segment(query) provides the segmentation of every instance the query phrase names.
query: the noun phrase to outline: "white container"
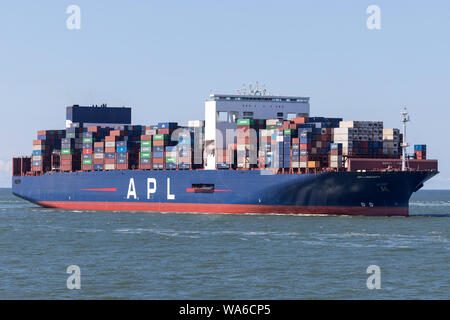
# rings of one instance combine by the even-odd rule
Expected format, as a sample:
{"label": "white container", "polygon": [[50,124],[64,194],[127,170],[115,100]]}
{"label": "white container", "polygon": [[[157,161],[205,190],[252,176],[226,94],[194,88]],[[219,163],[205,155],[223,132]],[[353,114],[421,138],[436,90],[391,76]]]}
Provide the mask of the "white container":
{"label": "white container", "polygon": [[205,125],[205,121],[203,120],[189,120],[188,123],[188,127],[204,127]]}
{"label": "white container", "polygon": [[115,164],[105,164],[104,167],[105,170],[115,170]]}

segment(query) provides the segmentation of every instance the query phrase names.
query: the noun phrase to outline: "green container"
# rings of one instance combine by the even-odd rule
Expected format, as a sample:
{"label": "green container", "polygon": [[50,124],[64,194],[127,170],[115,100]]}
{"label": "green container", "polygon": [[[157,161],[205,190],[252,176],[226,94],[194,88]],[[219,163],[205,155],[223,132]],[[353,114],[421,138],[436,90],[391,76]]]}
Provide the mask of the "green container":
{"label": "green container", "polygon": [[164,134],[155,134],[157,135],[153,135],[153,140],[166,140],[168,139],[168,135]]}
{"label": "green container", "polygon": [[266,128],[268,130],[276,129],[278,127],[275,125],[267,125]]}
{"label": "green container", "polygon": [[66,138],[71,139],[72,139],[76,138],[76,134],[74,133],[66,133]]}
{"label": "green container", "polygon": [[61,152],[62,155],[70,155],[72,154],[72,150],[70,149],[62,149]]}
{"label": "green container", "polygon": [[151,152],[144,152],[140,154],[140,158],[151,158]]}
{"label": "green container", "polygon": [[245,126],[254,125],[254,119],[238,119],[237,122],[237,126]]}
{"label": "green container", "polygon": [[152,146],[152,142],[150,141],[141,141],[141,146],[144,147],[150,147]]}
{"label": "green container", "polygon": [[293,135],[295,134],[296,130],[292,129],[284,129],[284,135]]}
{"label": "green container", "polygon": [[151,152],[151,150],[152,152],[151,147],[146,147],[142,146],[141,148],[141,152],[147,153],[145,152]]}
{"label": "green container", "polygon": [[92,143],[93,142],[93,138],[83,138],[83,143]]}
{"label": "green container", "polygon": [[92,165],[92,159],[83,159],[83,165]]}
{"label": "green container", "polygon": [[166,157],[165,160],[166,163],[175,163],[176,165],[176,157]]}

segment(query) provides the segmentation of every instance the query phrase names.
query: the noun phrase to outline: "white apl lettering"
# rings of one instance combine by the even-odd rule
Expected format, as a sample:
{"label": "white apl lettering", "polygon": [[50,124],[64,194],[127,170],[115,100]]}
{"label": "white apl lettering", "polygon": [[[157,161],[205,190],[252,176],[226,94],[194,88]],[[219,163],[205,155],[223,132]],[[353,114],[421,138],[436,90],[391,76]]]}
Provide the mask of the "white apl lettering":
{"label": "white apl lettering", "polygon": [[127,195],[127,199],[130,199],[131,196],[133,196],[135,200],[137,198],[136,189],[135,187],[134,178],[130,178],[129,186]]}
{"label": "white apl lettering", "polygon": [[[156,179],[154,178],[147,178],[147,199],[150,199],[150,195],[156,193]],[[151,187],[152,185],[153,183],[153,187]]]}
{"label": "white apl lettering", "polygon": [[167,199],[169,200],[173,200],[175,199],[175,195],[170,193],[170,178],[167,178]]}

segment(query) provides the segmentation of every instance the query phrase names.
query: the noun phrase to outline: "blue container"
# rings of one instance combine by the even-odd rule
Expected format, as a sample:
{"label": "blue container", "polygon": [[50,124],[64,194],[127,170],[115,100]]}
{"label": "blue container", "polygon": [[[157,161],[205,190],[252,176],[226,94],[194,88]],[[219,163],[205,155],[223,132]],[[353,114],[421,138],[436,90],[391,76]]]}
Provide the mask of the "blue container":
{"label": "blue container", "polygon": [[153,152],[153,157],[156,158],[163,158],[164,156],[164,152]]}
{"label": "blue container", "polygon": [[177,168],[177,164],[175,163],[166,163],[166,169],[175,169]]}
{"label": "blue container", "polygon": [[153,169],[163,169],[163,167],[164,169],[163,164],[153,164]]}
{"label": "blue container", "polygon": [[172,152],[177,151],[177,147],[175,146],[167,146],[166,148],[166,152]]}
{"label": "blue container", "polygon": [[117,159],[127,159],[127,155],[129,154],[125,153],[117,153]]}
{"label": "blue container", "polygon": [[91,149],[92,148],[92,144],[87,143],[83,143],[82,146],[83,149]]}
{"label": "blue container", "polygon": [[149,158],[141,158],[140,161],[142,164],[147,164],[151,163],[151,159]]}
{"label": "blue container", "polygon": [[340,143],[331,143],[330,148],[333,150],[342,150],[342,144]]}
{"label": "blue container", "polygon": [[33,156],[38,156],[42,154],[42,151],[40,150],[33,150]]}
{"label": "blue container", "polygon": [[294,156],[298,156],[300,154],[300,150],[298,149],[292,149],[292,155]]}
{"label": "blue container", "polygon": [[39,161],[33,161],[33,164],[31,165],[36,166],[41,166],[41,163],[43,162]]}
{"label": "blue container", "polygon": [[94,164],[93,167],[94,170],[97,171],[102,171],[104,169],[104,165],[102,164]]}
{"label": "blue container", "polygon": [[72,140],[74,139],[66,138],[62,138],[61,141],[62,144],[68,144],[72,143]]}
{"label": "blue container", "polygon": [[426,145],[414,145],[414,151],[426,151]]}
{"label": "blue container", "polygon": [[92,154],[83,154],[82,157],[82,159],[92,159]]}
{"label": "blue container", "polygon": [[116,148],[117,152],[118,153],[126,153],[127,151],[127,147],[118,147]]}
{"label": "blue container", "polygon": [[115,159],[116,157],[116,153],[105,153],[105,158],[108,159]]}
{"label": "blue container", "polygon": [[158,123],[158,129],[160,129],[173,128],[171,129],[177,128],[178,124],[179,123],[169,122],[166,122],[162,123]]}
{"label": "blue container", "polygon": [[153,146],[153,152],[163,152],[164,150],[164,146]]}
{"label": "blue container", "polygon": [[103,153],[104,151],[104,149],[102,148],[94,148],[94,153]]}
{"label": "blue container", "polygon": [[188,169],[190,168],[190,164],[188,163],[180,163],[179,165],[178,163],[178,168],[181,169]]}
{"label": "blue container", "polygon": [[117,141],[116,143],[116,147],[127,147],[127,141]]}
{"label": "blue container", "polygon": [[127,159],[123,159],[120,158],[116,159],[116,163],[119,164],[126,164],[127,163]]}
{"label": "blue container", "polygon": [[305,138],[301,137],[300,139],[300,143],[303,144],[310,144],[312,142],[311,138]]}

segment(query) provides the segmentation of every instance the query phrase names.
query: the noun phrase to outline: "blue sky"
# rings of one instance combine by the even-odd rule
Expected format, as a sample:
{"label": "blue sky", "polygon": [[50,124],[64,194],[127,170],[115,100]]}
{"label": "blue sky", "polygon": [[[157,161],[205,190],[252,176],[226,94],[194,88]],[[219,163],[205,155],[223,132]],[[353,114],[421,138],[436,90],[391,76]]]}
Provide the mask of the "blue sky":
{"label": "blue sky", "polygon": [[[429,158],[439,158],[441,174],[426,184],[427,188],[450,188],[450,40],[450,3],[446,1],[188,1],[17,1],[3,2],[0,6],[0,30],[2,45],[0,52],[1,141],[0,156],[0,186],[10,186],[10,157],[29,154],[37,130],[64,128],[65,106],[75,104],[133,105],[133,123],[150,124],[165,120],[185,122],[190,119],[204,119],[203,102],[210,92],[234,92],[245,83],[259,81],[276,94],[311,96],[311,115],[343,117],[347,120],[383,120],[386,127],[400,127],[400,109],[405,104],[411,114],[408,139],[411,144],[427,144]],[[73,4],[81,8],[81,30],[68,30],[66,8]],[[373,4],[381,8],[381,30],[368,30],[366,8]]]}

